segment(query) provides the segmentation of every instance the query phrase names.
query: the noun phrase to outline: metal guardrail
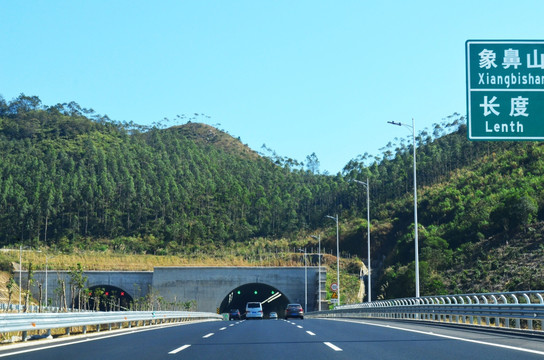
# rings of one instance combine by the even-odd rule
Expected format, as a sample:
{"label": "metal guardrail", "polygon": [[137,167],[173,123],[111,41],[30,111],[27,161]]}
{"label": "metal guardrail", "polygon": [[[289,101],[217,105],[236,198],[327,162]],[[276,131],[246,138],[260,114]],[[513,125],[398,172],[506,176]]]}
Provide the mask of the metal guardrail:
{"label": "metal guardrail", "polygon": [[340,306],[333,310],[306,314],[310,317],[351,317],[397,319],[409,319],[460,324],[498,327],[544,331],[543,321],[544,317],[544,290],[537,291],[509,292],[427,296],[416,298],[408,298],[387,300]]}
{"label": "metal guardrail", "polygon": [[218,314],[206,312],[174,311],[122,311],[120,312],[88,312],[66,313],[14,313],[0,314],[0,333],[17,332],[23,332],[22,337],[24,342],[27,338],[27,332],[34,330],[47,330],[47,334],[50,335],[52,329],[66,328],[66,334],[70,334],[70,328],[75,327],[83,327],[84,334],[89,326],[97,326],[97,331],[100,331],[100,325],[107,324],[110,331],[113,324],[126,324],[130,328],[135,322],[136,326],[140,321],[145,326],[147,322],[152,323],[163,323],[167,322],[211,319],[221,320],[222,316]]}

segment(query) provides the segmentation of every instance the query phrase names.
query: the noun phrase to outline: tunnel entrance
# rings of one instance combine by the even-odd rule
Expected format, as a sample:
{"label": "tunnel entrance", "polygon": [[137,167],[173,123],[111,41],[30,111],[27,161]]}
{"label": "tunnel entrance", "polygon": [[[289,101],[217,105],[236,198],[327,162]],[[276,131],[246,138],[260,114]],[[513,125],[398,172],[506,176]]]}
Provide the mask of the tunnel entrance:
{"label": "tunnel entrance", "polygon": [[249,283],[236,288],[229,293],[223,300],[219,309],[221,313],[227,313],[231,309],[239,309],[242,316],[245,312],[247,302],[261,302],[263,307],[264,319],[268,318],[270,312],[276,312],[280,318],[284,316],[285,309],[289,303],[289,299],[277,289],[268,285],[260,283]]}
{"label": "tunnel entrance", "polygon": [[127,292],[120,288],[108,285],[99,285],[90,287],[85,297],[86,303],[82,300],[82,307],[90,310],[109,311],[120,311],[129,310],[131,305],[133,302],[133,298]]}

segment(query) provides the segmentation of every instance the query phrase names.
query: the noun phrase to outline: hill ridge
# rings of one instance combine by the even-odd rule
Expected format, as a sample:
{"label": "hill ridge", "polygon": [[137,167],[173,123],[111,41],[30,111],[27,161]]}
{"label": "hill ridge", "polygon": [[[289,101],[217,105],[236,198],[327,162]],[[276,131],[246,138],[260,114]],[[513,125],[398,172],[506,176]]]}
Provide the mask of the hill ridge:
{"label": "hill ridge", "polygon": [[[324,220],[326,215],[339,214],[340,238],[342,257],[358,256],[368,262],[361,241],[366,242],[366,195],[352,179],[370,180],[372,267],[376,294],[383,297],[402,297],[413,294],[414,278],[412,145],[402,140],[397,144],[388,144],[380,156],[361,155],[348,163],[341,174],[325,175],[306,170],[290,161],[261,156],[224,131],[203,123],[189,123],[164,129],[137,127],[116,122],[89,112],[72,103],[51,107],[42,106],[37,98],[21,97],[9,103],[0,101],[0,151],[4,158],[0,165],[0,245],[21,244],[63,252],[92,251],[168,255],[197,253],[212,257],[241,245],[252,256],[260,258],[263,252],[289,252],[313,244],[310,236],[320,232],[324,249],[335,249],[336,231],[332,222]],[[525,236],[532,225],[544,221],[544,146],[534,142],[468,142],[463,117],[455,116],[449,123],[436,126],[432,134],[423,130],[417,135],[418,217],[420,236],[420,263],[422,294],[434,294],[469,289],[470,285],[449,270],[461,263],[481,265],[470,255],[475,244],[499,236]],[[501,280],[505,287],[525,286],[522,281],[518,285]],[[541,239],[539,235],[531,239],[535,244]],[[499,259],[502,252],[492,253]]]}

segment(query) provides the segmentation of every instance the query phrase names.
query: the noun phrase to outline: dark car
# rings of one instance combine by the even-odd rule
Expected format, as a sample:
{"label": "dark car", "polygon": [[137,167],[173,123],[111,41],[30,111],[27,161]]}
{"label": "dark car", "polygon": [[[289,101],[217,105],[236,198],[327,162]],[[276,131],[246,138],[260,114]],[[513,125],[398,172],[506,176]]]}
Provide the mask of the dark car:
{"label": "dark car", "polygon": [[292,318],[298,318],[303,319],[304,317],[304,312],[302,306],[299,304],[288,304],[286,309],[285,312],[285,319]]}
{"label": "dark car", "polygon": [[229,312],[229,320],[239,320],[241,319],[241,315],[239,309],[231,309]]}

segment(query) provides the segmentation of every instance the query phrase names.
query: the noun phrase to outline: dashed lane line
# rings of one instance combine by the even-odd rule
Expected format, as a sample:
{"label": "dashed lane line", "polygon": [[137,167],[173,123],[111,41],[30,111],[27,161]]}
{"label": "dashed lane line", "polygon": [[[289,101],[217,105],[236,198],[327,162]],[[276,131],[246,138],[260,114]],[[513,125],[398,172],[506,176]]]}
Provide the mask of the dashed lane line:
{"label": "dashed lane line", "polygon": [[175,354],[181,351],[186,349],[192,345],[187,344],[185,345],[184,345],[176,349],[169,352],[168,354]]}
{"label": "dashed lane line", "polygon": [[[168,353],[169,354],[175,354],[191,346],[192,345],[187,344]],[[214,333],[211,333],[204,335],[203,338],[208,338],[214,335]],[[218,330],[222,331],[227,329],[227,327],[223,327]],[[232,326],[235,324],[232,324],[228,326]]]}
{"label": "dashed lane line", "polygon": [[324,342],[325,345],[329,347],[335,351],[342,351],[344,350],[340,348],[333,344],[329,342]]}

